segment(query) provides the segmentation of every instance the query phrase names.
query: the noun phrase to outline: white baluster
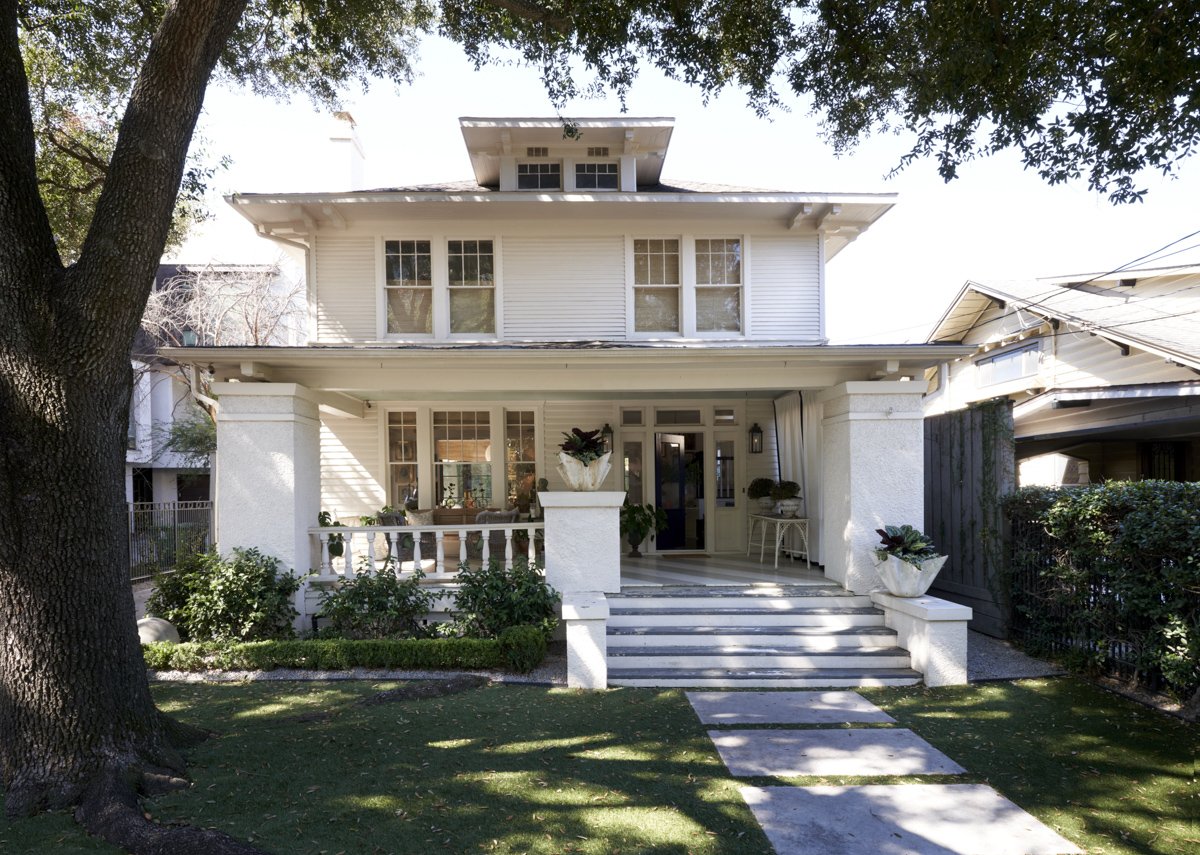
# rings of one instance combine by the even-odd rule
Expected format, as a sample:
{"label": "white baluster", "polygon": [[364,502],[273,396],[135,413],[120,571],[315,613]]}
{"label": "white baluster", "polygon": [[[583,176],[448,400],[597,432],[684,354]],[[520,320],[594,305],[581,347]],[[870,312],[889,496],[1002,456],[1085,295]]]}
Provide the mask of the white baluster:
{"label": "white baluster", "polygon": [[511,570],[513,563],[513,529],[509,527],[505,527],[504,531],[505,543],[505,568]]}
{"label": "white baluster", "polygon": [[535,537],[537,529],[530,527],[532,528],[527,529],[528,541],[527,552],[529,565],[532,567],[536,559],[536,546]]}
{"label": "white baluster", "polygon": [[376,533],[372,531],[365,532],[367,547],[367,563],[368,573],[377,572],[377,561],[375,553]]}
{"label": "white baluster", "polygon": [[413,558],[414,570],[420,570],[422,566],[421,546],[422,540],[422,531],[418,530],[413,532],[414,543],[413,548]]}
{"label": "white baluster", "polygon": [[467,540],[467,532],[462,530],[458,531],[459,543],[459,554],[458,567],[460,568],[463,564],[467,562],[468,557]]}
{"label": "white baluster", "polygon": [[350,580],[355,579],[355,571],[353,565],[353,559],[355,539],[355,535],[352,531],[345,535],[344,541],[343,564],[343,574],[345,579]]}
{"label": "white baluster", "polygon": [[482,563],[482,567],[488,568],[490,560],[490,546],[491,530],[481,529],[480,534],[482,542],[482,553],[481,557]]}
{"label": "white baluster", "polygon": [[444,574],[445,570],[444,565],[445,556],[444,551],[444,532],[440,530],[435,532],[436,557],[435,564],[435,574],[440,575]]}
{"label": "white baluster", "polygon": [[330,536],[328,532],[323,531],[318,534],[319,540],[320,562],[320,575],[325,576],[330,575],[330,562],[328,549]]}

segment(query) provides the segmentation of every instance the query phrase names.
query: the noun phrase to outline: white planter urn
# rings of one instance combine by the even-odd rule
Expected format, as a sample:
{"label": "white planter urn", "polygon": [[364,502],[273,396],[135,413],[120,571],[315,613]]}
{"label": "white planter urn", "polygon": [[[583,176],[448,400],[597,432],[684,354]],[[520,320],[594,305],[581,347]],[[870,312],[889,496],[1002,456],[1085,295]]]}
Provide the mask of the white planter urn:
{"label": "white planter urn", "polygon": [[791,498],[778,501],[780,516],[789,517],[795,517],[801,509],[803,503],[801,499],[797,497]]}
{"label": "white planter urn", "polygon": [[920,597],[926,593],[949,556],[944,555],[926,559],[918,567],[889,554],[882,561],[876,553],[875,558],[876,563],[875,568],[887,591],[894,596],[906,598]]}
{"label": "white planter urn", "polygon": [[761,497],[755,500],[758,504],[760,514],[770,514],[774,512],[775,508],[775,500],[768,496],[766,497]]}
{"label": "white planter urn", "polygon": [[592,462],[586,464],[566,453],[560,451],[557,469],[571,491],[599,491],[611,468],[611,452],[606,453]]}

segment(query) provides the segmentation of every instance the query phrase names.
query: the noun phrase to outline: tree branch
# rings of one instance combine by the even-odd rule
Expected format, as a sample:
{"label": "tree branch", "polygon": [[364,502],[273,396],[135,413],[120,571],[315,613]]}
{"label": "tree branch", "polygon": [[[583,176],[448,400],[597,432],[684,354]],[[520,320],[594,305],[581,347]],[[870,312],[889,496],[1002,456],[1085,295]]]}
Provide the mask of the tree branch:
{"label": "tree branch", "polygon": [[520,18],[537,23],[545,24],[562,33],[569,32],[572,28],[572,21],[568,18],[551,11],[541,4],[530,0],[486,0],[492,5],[503,9]]}

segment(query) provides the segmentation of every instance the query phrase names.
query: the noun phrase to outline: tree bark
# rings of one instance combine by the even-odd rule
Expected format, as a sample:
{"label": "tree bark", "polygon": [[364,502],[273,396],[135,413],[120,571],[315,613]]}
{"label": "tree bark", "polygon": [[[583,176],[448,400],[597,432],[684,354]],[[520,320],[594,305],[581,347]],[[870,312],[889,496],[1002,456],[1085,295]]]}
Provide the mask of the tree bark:
{"label": "tree bark", "polygon": [[16,2],[0,4],[0,620],[0,768],[8,815],[24,815],[49,807],[81,806],[78,817],[88,828],[136,852],[161,851],[170,839],[173,851],[258,851],[208,831],[158,828],[136,810],[135,790],[144,777],[161,782],[185,770],[175,745],[179,733],[154,709],[134,620],[123,491],[125,443],[132,383],[129,350],[162,252],[189,145],[209,77],[244,8],[246,0],[194,0],[168,5],[131,96],[104,188],[78,263],[63,268],[38,194],[28,93],[17,33]]}

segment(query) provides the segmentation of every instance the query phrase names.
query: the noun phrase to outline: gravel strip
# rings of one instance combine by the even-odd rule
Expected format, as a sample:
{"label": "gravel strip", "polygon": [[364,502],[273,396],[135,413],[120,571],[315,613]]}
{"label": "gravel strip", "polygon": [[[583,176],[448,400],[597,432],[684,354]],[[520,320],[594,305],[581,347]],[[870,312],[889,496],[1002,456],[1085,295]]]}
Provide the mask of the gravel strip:
{"label": "gravel strip", "polygon": [[1018,650],[1009,643],[974,631],[969,631],[968,650],[968,681],[973,682],[1059,676],[1067,673],[1056,666],[1029,656]]}

